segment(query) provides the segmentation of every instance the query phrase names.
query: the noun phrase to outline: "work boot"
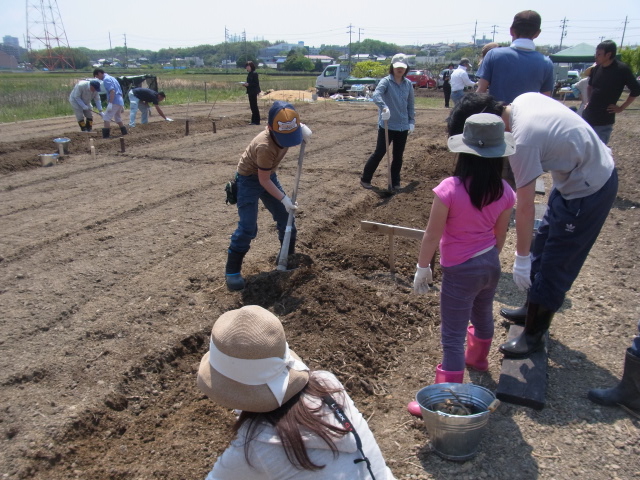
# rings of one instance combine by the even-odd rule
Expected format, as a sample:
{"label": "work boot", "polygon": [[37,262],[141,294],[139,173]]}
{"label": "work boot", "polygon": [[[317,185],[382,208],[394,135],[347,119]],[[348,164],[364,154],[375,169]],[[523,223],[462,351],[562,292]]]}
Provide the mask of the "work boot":
{"label": "work boot", "polygon": [[532,353],[540,349],[544,346],[544,334],[548,331],[555,312],[540,304],[529,302],[526,317],[524,330],[521,335],[514,339],[501,345],[499,349],[506,357],[513,358],[526,358]]}
{"label": "work boot", "polygon": [[[436,369],[436,374],[434,384],[445,383],[463,383],[464,374],[464,370],[460,371],[446,371],[442,369],[442,365],[439,363]],[[412,415],[421,418],[422,415],[419,403],[417,401],[413,401],[408,403],[407,408],[408,412]]]}
{"label": "work boot", "polygon": [[522,325],[525,323],[526,315],[528,307],[528,298],[522,306],[514,309],[500,308],[500,315],[510,321],[518,325]]}
{"label": "work boot", "polygon": [[245,287],[245,282],[241,274],[241,270],[243,259],[247,252],[241,253],[228,249],[228,256],[225,271],[225,277],[227,288],[234,291],[241,290]]}
{"label": "work boot", "polygon": [[622,379],[619,384],[615,387],[607,389],[593,389],[588,392],[588,398],[593,402],[607,406],[612,406],[623,405],[634,410],[640,410],[640,358],[632,353],[631,349],[627,349]]}
{"label": "work boot", "polygon": [[120,129],[122,135],[127,135],[128,133],[127,128],[125,126],[121,126]]}
{"label": "work boot", "polygon": [[78,123],[81,129],[81,131],[87,131],[86,124],[84,120],[80,120],[82,121],[78,121]]}
{"label": "work boot", "polygon": [[489,366],[487,359],[492,341],[492,338],[486,339],[479,339],[474,334],[474,327],[470,325],[467,330],[467,348],[465,352],[465,364],[472,369],[483,372],[487,371]]}
{"label": "work boot", "polygon": [[107,139],[111,138],[110,135],[110,128],[102,128],[102,137],[103,139]]}
{"label": "work boot", "polygon": [[86,130],[87,132],[91,132],[92,131],[92,127],[93,121],[92,119],[86,119]]}

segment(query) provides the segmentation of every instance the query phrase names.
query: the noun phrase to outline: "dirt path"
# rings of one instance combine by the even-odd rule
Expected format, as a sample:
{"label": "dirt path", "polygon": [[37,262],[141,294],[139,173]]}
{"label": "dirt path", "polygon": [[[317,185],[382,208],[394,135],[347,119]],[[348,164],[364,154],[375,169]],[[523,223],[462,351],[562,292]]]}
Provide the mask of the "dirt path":
{"label": "dirt path", "polygon": [[[0,425],[1,433],[0,474],[9,479],[202,479],[226,445],[233,414],[212,404],[195,387],[195,373],[213,321],[226,310],[247,304],[261,304],[282,318],[291,345],[312,367],[331,370],[345,383],[370,424],[396,477],[428,479],[640,478],[640,422],[620,410],[596,407],[585,398],[588,388],[614,385],[640,313],[637,261],[639,180],[636,151],[640,125],[638,110],[619,115],[611,144],[622,179],[618,200],[589,259],[551,328],[548,406],[540,412],[504,403],[491,418],[477,457],[463,464],[442,460],[431,451],[423,425],[406,414],[405,405],[421,387],[430,383],[440,358],[438,297],[410,294],[419,241],[396,239],[396,277],[389,275],[387,238],[360,231],[360,219],[424,229],[435,184],[453,169],[444,134],[445,109],[420,110],[406,150],[402,192],[389,199],[358,187],[358,176],[375,143],[375,108],[371,105],[326,102],[299,106],[302,118],[315,132],[306,154],[300,188],[298,269],[291,273],[273,273],[278,238],[265,211],[260,215],[260,232],[244,262],[248,286],[242,293],[227,292],[222,275],[229,238],[237,221],[235,208],[224,204],[224,184],[233,173],[239,155],[260,127],[249,126],[248,104],[195,105],[164,109],[177,121],[168,125],[154,116],[149,125],[133,128],[122,154],[119,141],[96,139],[97,160],[89,155],[89,142],[71,117],[0,125],[0,354]],[[510,276],[514,238],[511,230],[503,256],[503,275],[495,305],[497,327],[490,371],[464,379],[495,389],[501,360],[495,345],[507,336],[497,312],[502,305],[516,305],[522,300]],[[71,154],[51,168],[38,167],[38,154],[55,151],[53,137],[71,137]],[[298,150],[294,147],[284,161],[279,176],[286,190],[292,188]],[[386,186],[382,168],[374,179],[374,185]],[[189,117],[189,135],[185,136],[185,118]]]}

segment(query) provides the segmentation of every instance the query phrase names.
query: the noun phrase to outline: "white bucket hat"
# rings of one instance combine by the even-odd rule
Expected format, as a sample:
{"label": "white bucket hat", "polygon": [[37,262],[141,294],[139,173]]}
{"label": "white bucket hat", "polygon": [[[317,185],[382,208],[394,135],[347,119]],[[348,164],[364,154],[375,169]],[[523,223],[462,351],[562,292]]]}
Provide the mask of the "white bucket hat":
{"label": "white bucket hat", "polygon": [[408,66],[406,55],[402,53],[395,54],[392,58],[391,65],[392,63],[393,68],[397,68],[401,67],[406,69]]}
{"label": "white bucket hat", "polygon": [[515,140],[513,136],[510,132],[505,132],[505,126],[503,121],[500,116],[488,113],[481,113],[472,115],[466,119],[462,134],[449,137],[448,144],[450,151],[460,153],[467,153],[482,157],[491,158],[495,158],[513,155],[516,151]]}
{"label": "white bucket hat", "polygon": [[304,388],[309,378],[309,369],[292,350],[288,348],[283,327],[279,319],[264,308],[252,305],[229,311],[220,316],[213,326],[210,339],[210,350],[201,360],[197,378],[198,387],[213,401],[224,407],[252,412],[268,412],[276,409],[289,400]]}

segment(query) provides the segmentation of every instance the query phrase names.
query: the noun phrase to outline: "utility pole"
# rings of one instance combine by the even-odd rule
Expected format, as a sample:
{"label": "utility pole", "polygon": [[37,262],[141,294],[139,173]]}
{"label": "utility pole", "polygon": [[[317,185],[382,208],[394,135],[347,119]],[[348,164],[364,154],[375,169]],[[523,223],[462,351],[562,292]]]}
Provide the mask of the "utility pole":
{"label": "utility pole", "polygon": [[625,19],[623,30],[622,38],[620,43],[620,47],[618,48],[622,49],[623,44],[624,40],[624,38],[626,30],[626,26],[628,22],[628,16],[626,16]]}
{"label": "utility pole", "polygon": [[113,62],[113,55],[112,44],[110,35],[110,31],[109,33],[109,37],[110,49],[110,57],[111,55],[110,62],[110,66]]}
{"label": "utility pole", "polygon": [[566,31],[567,25],[565,24],[569,21],[565,18],[567,17],[564,17],[561,23],[563,24],[561,25],[562,31],[560,41],[559,49],[562,50],[562,47],[563,39],[566,35]]}
{"label": "utility pole", "polygon": [[361,34],[364,29],[362,28],[358,28],[358,51],[356,52],[357,54],[361,53],[365,53],[367,52],[362,52],[360,51],[361,43]]}
{"label": "utility pole", "polygon": [[349,71],[351,71],[351,45],[352,41],[351,36],[353,32],[352,28],[353,28],[352,24],[348,24],[350,25],[347,28],[349,29],[347,33],[349,33],[349,38],[348,57],[348,61]]}
{"label": "utility pole", "polygon": [[473,44],[474,50],[476,46],[476,42],[477,26],[477,20],[476,20],[474,29],[473,40]]}
{"label": "utility pole", "polygon": [[124,38],[125,56],[125,61],[124,68],[128,68],[128,54],[126,38],[126,34],[124,34]]}
{"label": "utility pole", "polygon": [[493,42],[495,42],[496,27],[498,27],[497,25],[493,25],[492,28],[493,28],[492,41]]}

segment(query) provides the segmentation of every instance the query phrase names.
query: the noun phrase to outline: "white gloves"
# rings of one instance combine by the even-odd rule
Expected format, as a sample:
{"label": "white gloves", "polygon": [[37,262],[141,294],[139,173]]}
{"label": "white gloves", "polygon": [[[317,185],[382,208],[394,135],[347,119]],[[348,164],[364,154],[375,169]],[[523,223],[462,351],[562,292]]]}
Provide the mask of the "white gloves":
{"label": "white gloves", "polygon": [[169,122],[173,122],[173,120],[171,118],[165,117],[165,121]]}
{"label": "white gloves", "polygon": [[513,268],[513,278],[515,283],[520,290],[524,290],[528,289],[531,285],[530,272],[531,274],[531,260],[530,255],[522,256],[518,255],[516,251],[515,260]]}
{"label": "white gloves", "polygon": [[294,212],[298,209],[298,205],[296,201],[295,205],[291,200],[286,194],[281,200],[281,202],[285,207],[288,213],[296,213]]}
{"label": "white gloves", "polygon": [[312,132],[309,127],[302,123],[300,124],[302,133],[303,141],[307,143],[309,142],[311,135],[312,137]]}
{"label": "white gloves", "polygon": [[113,104],[112,103],[108,103],[108,107],[107,105],[106,111],[107,113],[111,111],[113,107]]}
{"label": "white gloves", "polygon": [[390,110],[387,108],[389,107],[384,107],[381,113],[381,119],[384,121],[386,121],[390,119]]}
{"label": "white gloves", "polygon": [[415,126],[414,124],[410,124],[409,127],[408,134],[412,134],[414,132]]}
{"label": "white gloves", "polygon": [[416,272],[414,276],[413,288],[414,294],[426,294],[429,290],[429,285],[433,283],[433,275],[430,266],[422,268],[417,263],[416,268]]}

